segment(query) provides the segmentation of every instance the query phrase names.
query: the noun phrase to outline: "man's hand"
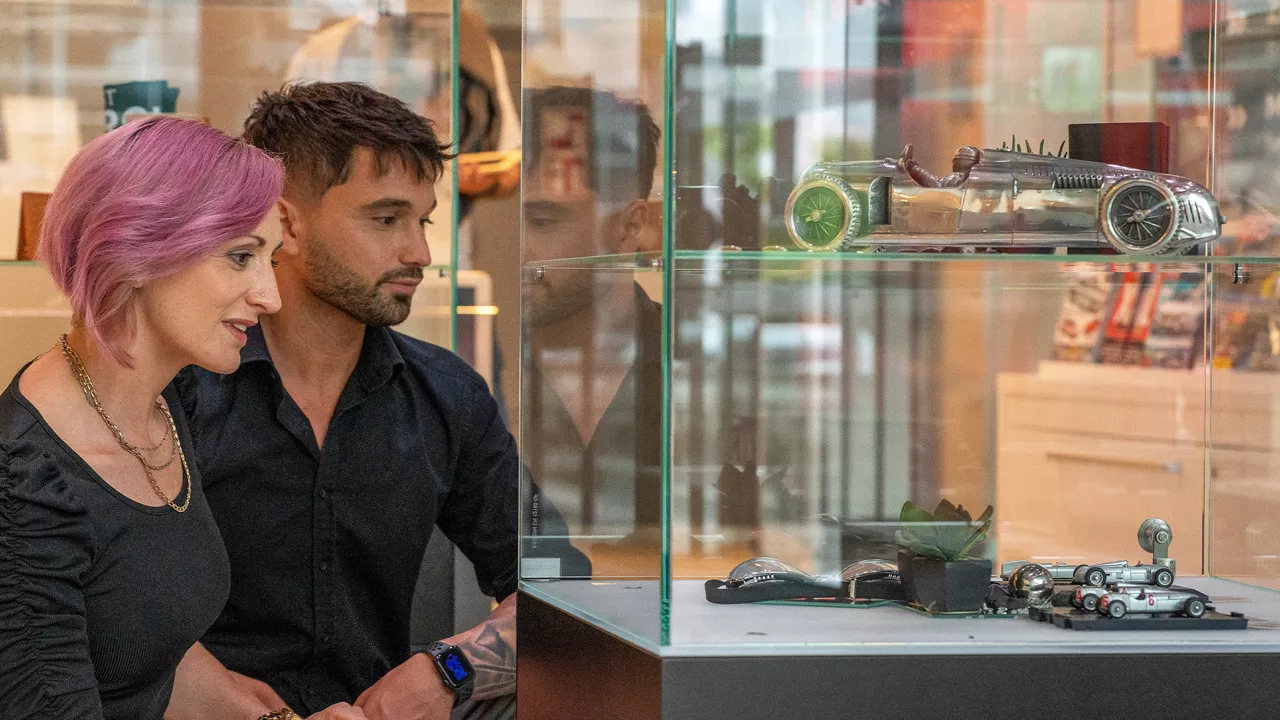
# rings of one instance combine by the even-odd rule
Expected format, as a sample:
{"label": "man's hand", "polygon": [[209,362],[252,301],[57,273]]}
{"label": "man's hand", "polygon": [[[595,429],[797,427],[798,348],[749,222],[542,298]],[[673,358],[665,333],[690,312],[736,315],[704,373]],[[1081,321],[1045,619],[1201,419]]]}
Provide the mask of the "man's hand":
{"label": "man's hand", "polygon": [[306,720],[365,720],[368,718],[361,709],[344,702],[330,706],[322,711],[309,716]]}
{"label": "man's hand", "polygon": [[430,657],[423,653],[417,653],[388,673],[358,697],[356,705],[363,710],[369,720],[447,720],[450,716],[455,698],[453,691],[446,687]]}

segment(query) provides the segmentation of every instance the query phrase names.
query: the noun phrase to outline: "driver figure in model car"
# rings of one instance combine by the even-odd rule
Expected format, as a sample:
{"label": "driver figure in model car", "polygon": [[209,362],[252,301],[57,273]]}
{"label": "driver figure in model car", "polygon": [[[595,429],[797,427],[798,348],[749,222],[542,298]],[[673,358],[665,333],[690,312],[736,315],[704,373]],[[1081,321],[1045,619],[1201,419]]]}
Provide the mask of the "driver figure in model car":
{"label": "driver figure in model car", "polygon": [[922,187],[937,188],[956,188],[966,182],[972,169],[981,161],[982,151],[976,147],[967,145],[957,149],[952,161],[952,173],[944,178],[938,178],[913,159],[913,145],[907,144],[904,149],[900,163],[903,169]]}

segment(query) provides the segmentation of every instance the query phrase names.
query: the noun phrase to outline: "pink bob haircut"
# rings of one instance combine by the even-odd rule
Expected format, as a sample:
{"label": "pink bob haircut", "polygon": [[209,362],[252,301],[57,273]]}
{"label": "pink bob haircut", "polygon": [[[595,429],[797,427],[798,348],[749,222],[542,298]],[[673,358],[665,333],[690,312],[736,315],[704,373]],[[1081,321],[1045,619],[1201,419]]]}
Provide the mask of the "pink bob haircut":
{"label": "pink bob haircut", "polygon": [[42,226],[38,255],[70,302],[75,320],[113,359],[130,368],[133,362],[121,345],[133,327],[132,293],[135,287],[194,266],[231,240],[251,233],[282,194],[284,170],[280,162],[257,148],[197,121],[175,118],[152,118],[128,124],[93,140],[71,160],[50,198]]}

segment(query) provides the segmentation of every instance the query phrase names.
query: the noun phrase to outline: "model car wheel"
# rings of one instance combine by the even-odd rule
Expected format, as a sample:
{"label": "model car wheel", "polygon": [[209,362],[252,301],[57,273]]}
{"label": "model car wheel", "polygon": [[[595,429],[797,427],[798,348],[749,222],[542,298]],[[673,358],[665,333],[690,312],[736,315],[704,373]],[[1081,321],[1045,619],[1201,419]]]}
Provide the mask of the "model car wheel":
{"label": "model car wheel", "polygon": [[1100,587],[1104,584],[1106,577],[1105,570],[1095,567],[1087,569],[1084,575],[1085,585]]}
{"label": "model car wheel", "polygon": [[789,195],[785,211],[785,220],[788,231],[794,242],[802,248],[814,251],[848,250],[853,248],[856,240],[867,232],[867,212],[865,196],[831,173],[817,173],[809,176]]}
{"label": "model car wheel", "polygon": [[1154,576],[1154,583],[1159,586],[1167,588],[1173,584],[1174,578],[1173,572],[1167,568],[1160,568],[1155,571]]}
{"label": "model car wheel", "polygon": [[1104,195],[1100,204],[1099,226],[1106,240],[1122,254],[1156,254],[1166,251],[1176,236],[1179,226],[1179,217],[1175,195],[1165,184],[1146,178],[1130,178],[1119,182]]}
{"label": "model car wheel", "polygon": [[1124,602],[1116,600],[1112,600],[1109,604],[1107,611],[1109,616],[1114,619],[1119,619],[1125,616],[1127,612],[1127,608]]}
{"label": "model car wheel", "polygon": [[1199,618],[1205,614],[1206,606],[1199,598],[1192,598],[1187,601],[1183,611],[1186,616],[1192,618]]}
{"label": "model car wheel", "polygon": [[1082,599],[1081,604],[1084,610],[1088,612],[1096,612],[1098,607],[1099,599],[1096,595],[1087,595]]}

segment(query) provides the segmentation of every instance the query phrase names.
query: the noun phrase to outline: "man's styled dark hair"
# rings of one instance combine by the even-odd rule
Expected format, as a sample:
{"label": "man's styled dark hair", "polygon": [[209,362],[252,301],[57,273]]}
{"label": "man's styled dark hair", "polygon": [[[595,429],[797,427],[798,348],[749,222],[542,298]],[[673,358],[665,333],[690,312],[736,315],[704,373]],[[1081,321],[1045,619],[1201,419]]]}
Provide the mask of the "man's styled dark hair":
{"label": "man's styled dark hair", "polygon": [[287,83],[281,90],[265,92],[257,101],[244,125],[244,138],[250,143],[279,157],[286,168],[286,194],[294,192],[317,200],[331,188],[347,181],[356,147],[367,147],[375,153],[378,173],[387,173],[391,162],[398,161],[421,180],[434,181],[442,174],[445,162],[453,157],[436,135],[433,122],[415,113],[403,102],[361,83],[347,82]]}
{"label": "man's styled dark hair", "polygon": [[542,153],[543,125],[547,110],[577,110],[583,112],[590,127],[590,160],[585,168],[587,185],[604,198],[625,201],[648,198],[652,189],[661,133],[649,108],[641,102],[620,99],[612,92],[587,88],[555,86],[541,89],[526,89],[524,94],[525,118],[523,148],[527,158],[527,168],[537,168]]}

